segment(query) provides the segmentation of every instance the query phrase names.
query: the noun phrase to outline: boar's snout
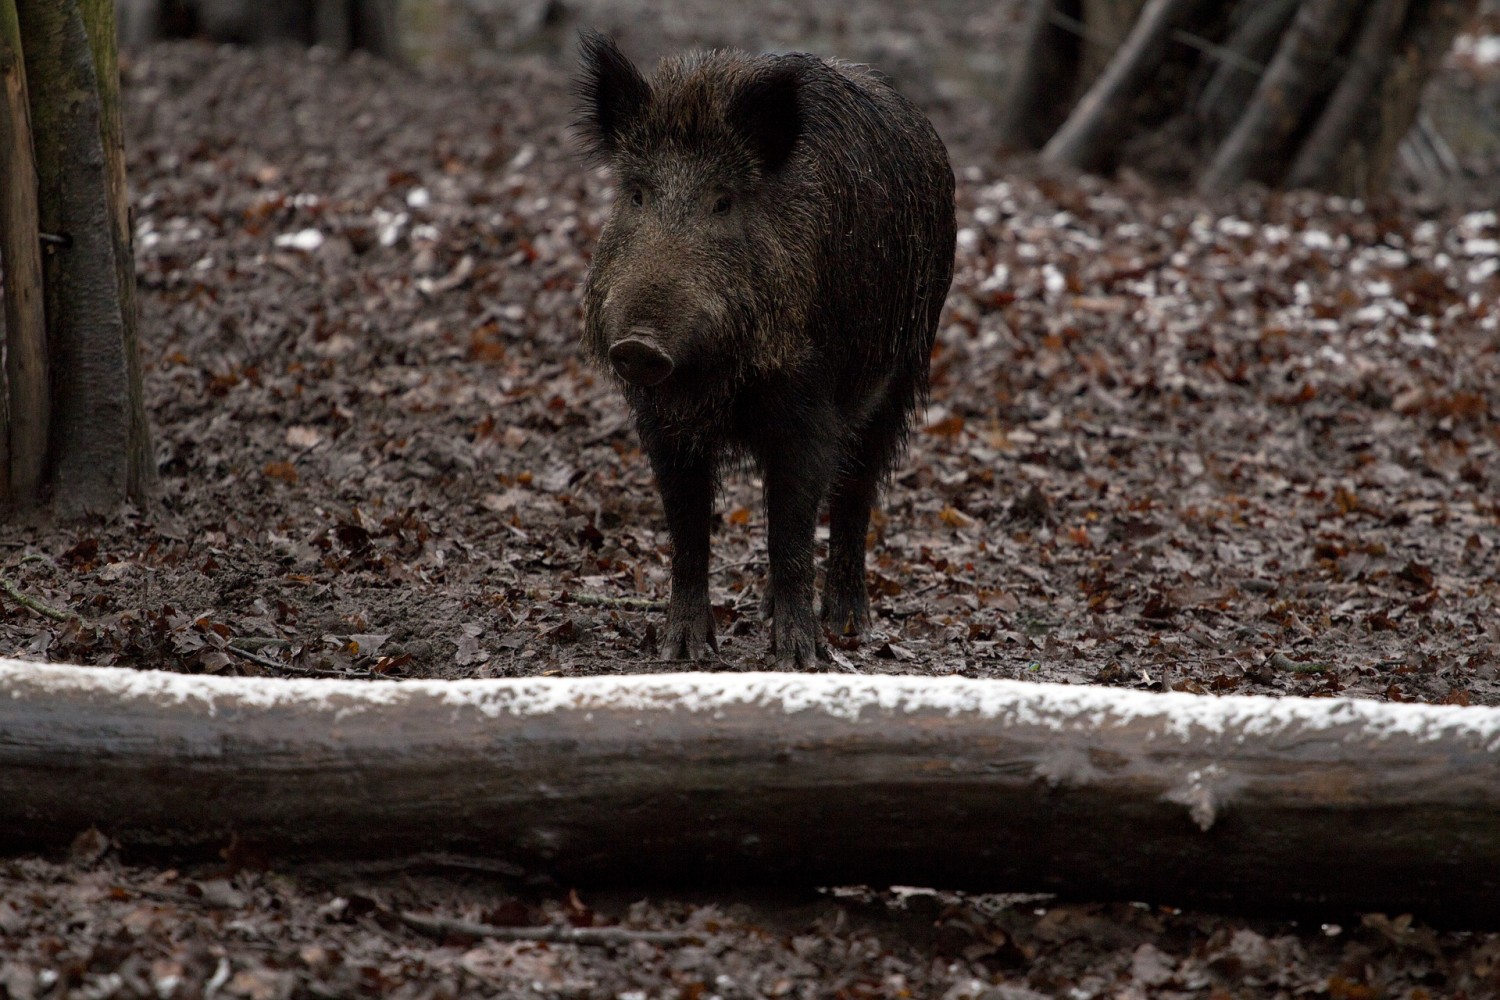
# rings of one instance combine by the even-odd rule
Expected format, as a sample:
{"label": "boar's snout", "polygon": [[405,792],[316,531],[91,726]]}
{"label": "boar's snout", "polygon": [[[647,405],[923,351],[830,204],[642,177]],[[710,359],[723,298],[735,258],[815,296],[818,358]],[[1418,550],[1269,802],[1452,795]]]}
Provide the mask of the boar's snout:
{"label": "boar's snout", "polygon": [[610,347],[608,354],[611,364],[618,375],[628,383],[646,388],[659,384],[672,374],[675,366],[672,358],[665,351],[650,331],[636,329]]}

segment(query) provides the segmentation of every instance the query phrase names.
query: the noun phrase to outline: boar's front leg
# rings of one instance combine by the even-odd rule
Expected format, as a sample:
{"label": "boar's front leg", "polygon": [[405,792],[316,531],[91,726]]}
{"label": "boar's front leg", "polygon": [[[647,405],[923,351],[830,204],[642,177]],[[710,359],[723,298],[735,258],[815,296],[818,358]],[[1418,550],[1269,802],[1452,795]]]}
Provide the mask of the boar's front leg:
{"label": "boar's front leg", "polygon": [[771,646],[778,670],[814,669],[818,652],[818,623],[813,611],[814,579],[814,536],[819,509],[827,489],[830,468],[820,441],[815,438],[783,441],[781,447],[768,449],[763,459],[768,528],[769,581],[766,602],[771,612],[772,639]]}
{"label": "boar's front leg", "polygon": [[702,661],[714,658],[717,648],[708,592],[709,543],[715,475],[713,456],[656,442],[648,448],[672,539],[671,591],[665,631],[660,647],[661,659]]}

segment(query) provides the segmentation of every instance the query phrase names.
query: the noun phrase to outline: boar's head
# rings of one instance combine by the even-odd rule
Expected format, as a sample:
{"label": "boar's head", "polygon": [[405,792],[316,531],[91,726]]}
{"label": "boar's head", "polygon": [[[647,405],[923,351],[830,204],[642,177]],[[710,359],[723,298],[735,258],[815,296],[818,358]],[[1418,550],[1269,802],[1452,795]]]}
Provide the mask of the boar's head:
{"label": "boar's head", "polygon": [[608,38],[587,31],[582,38],[582,69],[575,88],[580,101],[577,133],[590,157],[609,166],[617,187],[614,202],[601,232],[584,291],[584,349],[592,360],[614,372],[630,392],[699,397],[794,362],[808,349],[803,333],[815,286],[816,200],[812,161],[802,153],[805,116],[799,93],[805,57],[694,55],[665,60],[648,81]]}

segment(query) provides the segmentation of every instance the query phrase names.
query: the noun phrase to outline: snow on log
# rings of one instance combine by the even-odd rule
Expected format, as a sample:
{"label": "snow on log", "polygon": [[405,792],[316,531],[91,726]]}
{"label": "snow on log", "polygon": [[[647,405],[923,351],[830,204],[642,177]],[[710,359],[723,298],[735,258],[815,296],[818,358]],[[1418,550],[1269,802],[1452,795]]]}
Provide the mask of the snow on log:
{"label": "snow on log", "polygon": [[282,860],[444,851],[486,855],[577,882],[767,882],[909,884],[1270,909],[1412,911],[1433,920],[1493,919],[1500,886],[1500,709],[1388,704],[1346,699],[1207,697],[1037,683],[897,676],[701,674],[388,683],[210,677],[0,661],[0,838],[12,849],[61,845],[94,825],[128,848],[214,849],[237,837]]}

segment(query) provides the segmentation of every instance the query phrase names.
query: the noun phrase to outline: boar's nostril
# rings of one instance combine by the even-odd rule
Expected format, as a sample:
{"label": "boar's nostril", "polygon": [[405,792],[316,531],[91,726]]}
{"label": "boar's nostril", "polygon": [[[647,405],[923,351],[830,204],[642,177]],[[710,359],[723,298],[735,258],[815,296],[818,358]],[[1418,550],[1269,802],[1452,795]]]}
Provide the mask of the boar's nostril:
{"label": "boar's nostril", "polygon": [[674,368],[673,360],[652,340],[631,336],[614,344],[609,351],[609,358],[614,369],[626,382],[639,386],[654,386],[670,376]]}

